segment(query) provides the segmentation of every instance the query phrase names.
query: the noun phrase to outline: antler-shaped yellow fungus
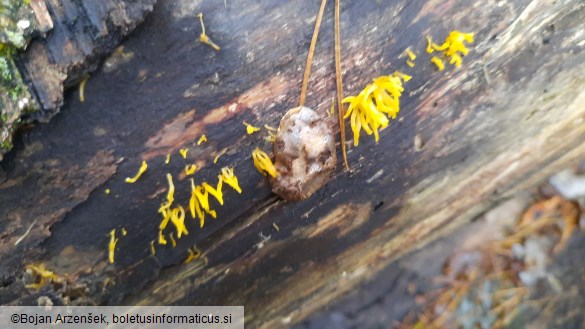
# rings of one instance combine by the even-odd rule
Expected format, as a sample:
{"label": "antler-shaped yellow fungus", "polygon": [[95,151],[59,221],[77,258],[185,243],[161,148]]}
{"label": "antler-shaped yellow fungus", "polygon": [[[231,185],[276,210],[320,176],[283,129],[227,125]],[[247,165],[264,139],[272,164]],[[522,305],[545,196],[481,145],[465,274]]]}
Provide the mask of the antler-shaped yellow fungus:
{"label": "antler-shaped yellow fungus", "polygon": [[185,170],[186,175],[190,175],[194,174],[197,168],[198,167],[194,164],[189,164],[191,165],[186,165],[184,170]]}
{"label": "antler-shaped yellow fungus", "polygon": [[205,28],[203,21],[203,14],[199,12],[198,17],[199,17],[202,29],[202,33],[200,35],[200,40],[201,42],[210,46],[215,50],[218,51],[220,51],[220,47],[210,40],[208,36],[206,35]]}
{"label": "antler-shaped yellow fungus", "polygon": [[132,178],[128,177],[125,180],[125,182],[130,183],[135,183],[147,169],[147,165],[146,161],[143,161],[141,166],[137,174],[133,177]]}
{"label": "antler-shaped yellow fungus", "polygon": [[221,176],[219,176],[219,180],[216,188],[214,188],[206,182],[205,181],[202,185],[206,192],[207,192],[216,198],[216,200],[221,204],[219,205],[223,205],[223,195],[222,191],[223,183]]}
{"label": "antler-shaped yellow fungus", "polygon": [[118,240],[115,236],[115,229],[113,229],[110,233],[110,239],[108,247],[109,255],[109,261],[110,263],[114,263],[115,248],[118,241]]}
{"label": "antler-shaped yellow fungus", "polygon": [[354,137],[354,144],[356,147],[359,143],[359,138],[362,127],[368,135],[374,134],[376,143],[379,139],[378,129],[384,129],[389,123],[388,117],[394,119],[399,111],[399,98],[404,90],[403,86],[403,82],[410,80],[410,76],[395,71],[394,74],[377,78],[372,83],[367,85],[357,96],[351,96],[343,99],[343,103],[350,103],[344,119],[351,116],[350,122]]}
{"label": "antler-shaped yellow fungus", "polygon": [[254,162],[254,166],[256,167],[258,171],[264,175],[267,174],[275,178],[278,174],[271,160],[266,153],[257,148],[252,152],[252,157]]}
{"label": "antler-shaped yellow fungus", "polygon": [[407,65],[410,67],[414,67],[415,65],[414,61],[416,58],[416,54],[409,48],[407,48],[404,52],[404,54],[408,57],[406,61]]}
{"label": "antler-shaped yellow fungus", "polygon": [[171,211],[171,222],[175,225],[177,232],[177,238],[181,238],[182,234],[188,235],[188,231],[187,230],[184,222],[185,216],[185,212],[183,207],[182,206],[178,206]]}
{"label": "antler-shaped yellow fungus", "polygon": [[231,187],[239,193],[243,193],[240,187],[239,186],[238,180],[234,173],[234,169],[232,168],[225,167],[221,169],[221,174],[219,177],[220,180],[222,180]]}
{"label": "antler-shaped yellow fungus", "polygon": [[205,214],[203,211],[209,214],[214,218],[218,217],[214,210],[210,210],[209,205],[208,197],[210,193],[202,186],[195,186],[193,179],[191,179],[192,194],[190,200],[190,210],[192,216],[195,220],[196,214],[199,219],[201,229],[204,225]]}
{"label": "antler-shaped yellow fungus", "polygon": [[455,30],[450,32],[445,41],[442,45],[438,45],[433,43],[430,37],[427,37],[428,44],[427,48],[427,52],[431,53],[435,50],[439,51],[443,51],[446,56],[451,58],[450,60],[450,64],[454,64],[457,68],[461,65],[462,59],[461,55],[465,56],[469,53],[464,43],[473,43],[474,37],[474,33],[463,33],[459,31]]}
{"label": "antler-shaped yellow fungus", "polygon": [[246,127],[247,134],[251,135],[252,134],[256,132],[261,130],[261,128],[257,127],[254,126],[250,124],[245,121],[243,121],[243,125],[247,126]]}
{"label": "antler-shaped yellow fungus", "polygon": [[29,284],[26,285],[26,288],[34,289],[38,289],[42,287],[46,284],[52,281],[59,279],[59,277],[53,272],[45,269],[43,264],[36,266],[31,264],[26,266],[26,269],[31,271],[33,275],[34,275],[40,278],[40,281],[35,283]]}
{"label": "antler-shaped yellow fungus", "polygon": [[180,149],[179,152],[184,159],[186,159],[189,149],[187,148],[182,148],[184,149]]}
{"label": "antler-shaped yellow fungus", "polygon": [[205,134],[203,134],[198,141],[197,144],[198,145],[202,144],[203,142],[207,142],[207,138]]}
{"label": "antler-shaped yellow fungus", "polygon": [[193,247],[188,249],[188,255],[184,262],[185,264],[189,263],[194,260],[198,259],[201,255],[201,251],[199,250],[194,246]]}

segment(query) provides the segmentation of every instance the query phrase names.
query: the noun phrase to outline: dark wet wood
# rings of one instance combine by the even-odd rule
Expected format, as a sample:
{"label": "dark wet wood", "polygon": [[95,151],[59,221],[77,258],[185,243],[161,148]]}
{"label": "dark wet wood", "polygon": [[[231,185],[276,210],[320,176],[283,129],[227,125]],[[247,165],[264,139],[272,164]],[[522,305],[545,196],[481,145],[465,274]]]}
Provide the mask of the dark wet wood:
{"label": "dark wet wood", "polygon": [[[71,93],[63,112],[52,123],[23,133],[0,170],[0,249],[1,303],[35,303],[39,295],[76,303],[245,305],[249,328],[289,327],[389,266],[401,256],[449,232],[516,191],[532,185],[585,154],[584,129],[585,37],[582,33],[585,10],[578,0],[556,2],[511,0],[496,2],[474,1],[342,1],[342,39],[345,94],[355,94],[374,77],[399,70],[412,74],[398,119],[383,131],[379,145],[368,139],[349,151],[350,174],[339,168],[332,180],[307,201],[287,204],[271,194],[266,180],[254,170],[250,155],[255,146],[270,150],[261,133],[246,135],[242,121],[277,126],[280,117],[298,102],[302,72],[318,2],[238,1],[179,2],[161,2],[148,19],[124,44],[124,49],[86,83],[86,103],[78,103],[76,91]],[[166,192],[166,172],[176,176],[177,202],[187,204],[190,183],[178,173],[191,161],[201,165],[195,180],[215,181],[221,166],[234,166],[244,192],[240,195],[228,189],[216,220],[209,220],[201,231],[190,221],[188,236],[180,240],[176,248],[158,248],[155,257],[150,255],[150,241],[157,237],[158,208]],[[333,54],[333,7],[329,3],[322,26],[306,105],[322,112],[329,110],[335,92]],[[476,42],[461,68],[435,72],[424,51],[426,34],[441,40],[452,29],[476,32]],[[58,274],[68,274],[72,285],[88,287],[81,295],[53,286],[36,292],[25,289],[21,279],[24,264],[41,262]],[[115,265],[107,264],[107,232],[124,226],[129,234],[119,240]],[[208,36],[223,48],[218,52],[198,42],[197,11],[204,12]],[[133,175],[143,159],[149,161],[149,169],[137,184],[124,184],[124,178]],[[410,70],[399,56],[409,46],[419,54],[416,67]],[[183,264],[189,247],[196,245],[204,254],[201,260]],[[176,153],[183,147],[190,148],[187,162]],[[197,147],[196,140],[205,133],[210,141]],[[212,159],[226,147],[227,151],[215,165]],[[167,167],[163,161],[169,152],[174,156]]]}

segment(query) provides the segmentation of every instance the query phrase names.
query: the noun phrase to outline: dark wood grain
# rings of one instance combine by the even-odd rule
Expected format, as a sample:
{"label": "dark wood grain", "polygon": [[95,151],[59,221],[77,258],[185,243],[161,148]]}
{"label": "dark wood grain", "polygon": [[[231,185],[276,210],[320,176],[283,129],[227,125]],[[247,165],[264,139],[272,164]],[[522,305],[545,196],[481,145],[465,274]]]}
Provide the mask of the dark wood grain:
{"label": "dark wood grain", "polygon": [[[129,60],[113,67],[105,66],[86,83],[86,102],[80,104],[72,91],[62,114],[49,124],[23,133],[0,171],[1,278],[0,303],[35,303],[38,296],[49,295],[57,301],[72,294],[49,286],[39,292],[25,289],[20,279],[25,264],[42,262],[57,273],[68,273],[73,284],[88,288],[72,302],[106,304],[148,304],[245,305],[248,328],[287,328],[385,268],[395,260],[463,224],[492,205],[584,155],[585,52],[582,32],[585,10],[579,1],[440,1],[342,1],[342,62],[346,95],[356,94],[372,78],[399,70],[412,74],[398,119],[383,131],[378,145],[368,138],[349,150],[350,173],[344,172],[340,163],[332,180],[305,202],[287,203],[272,195],[265,179],[254,168],[249,154],[256,146],[270,150],[261,133],[246,135],[242,121],[276,126],[283,113],[297,105],[302,72],[318,2],[272,1],[228,2],[161,2],[142,26],[123,45]],[[158,208],[166,192],[166,172],[177,177],[177,202],[187,204],[189,181],[178,177],[185,164],[196,161],[202,169],[195,175],[197,181],[214,181],[221,166],[235,166],[244,193],[227,192],[217,220],[209,220],[201,231],[190,221],[189,234],[174,248],[161,248],[151,257],[149,242],[157,237]],[[306,105],[322,112],[329,110],[335,91],[333,45],[333,8],[330,3],[325,13]],[[476,41],[461,68],[435,72],[424,51],[426,34],[441,40],[452,28],[476,33]],[[107,232],[124,226],[129,234],[120,240],[115,265],[107,264]],[[223,48],[219,53],[197,41],[200,30],[195,13],[204,12],[208,36]],[[149,169],[137,184],[124,184],[124,178],[133,175],[143,159],[149,161]],[[418,52],[417,66],[410,70],[399,56],[407,46]],[[183,265],[189,247],[195,245],[204,252],[202,259]],[[178,157],[177,150],[189,147],[188,162]],[[213,157],[226,147],[228,152],[213,165]],[[206,134],[210,142],[196,146],[200,134]],[[417,135],[422,139],[422,150],[415,149],[414,140]],[[31,231],[16,247],[14,243],[33,224]],[[171,165],[164,165],[165,155],[172,153]]]}

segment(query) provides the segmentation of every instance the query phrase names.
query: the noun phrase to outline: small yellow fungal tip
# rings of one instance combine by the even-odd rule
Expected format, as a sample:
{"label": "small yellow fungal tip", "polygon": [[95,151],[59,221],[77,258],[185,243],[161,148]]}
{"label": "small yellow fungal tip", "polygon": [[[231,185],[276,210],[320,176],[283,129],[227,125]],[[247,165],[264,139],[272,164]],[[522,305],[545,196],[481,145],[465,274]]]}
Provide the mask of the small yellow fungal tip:
{"label": "small yellow fungal tip", "polygon": [[225,148],[221,150],[215,157],[213,161],[214,164],[216,164],[221,156],[222,156],[227,152],[227,148]]}
{"label": "small yellow fungal tip", "polygon": [[197,166],[195,164],[185,165],[185,172],[187,176],[194,174],[197,168]]}
{"label": "small yellow fungal tip", "polygon": [[266,153],[257,148],[252,152],[252,156],[254,163],[254,165],[258,171],[264,175],[268,174],[273,177],[277,177],[278,174],[271,160]]}
{"label": "small yellow fungal tip", "polygon": [[179,152],[184,159],[186,159],[187,155],[189,150],[186,148],[182,148],[184,149],[180,149]]}
{"label": "small yellow fungal tip", "polygon": [[437,68],[439,71],[443,71],[444,69],[444,65],[443,60],[435,56],[433,56],[430,61],[431,63],[435,64]]}
{"label": "small yellow fungal tip", "polygon": [[172,154],[167,154],[165,161],[165,164],[169,164],[170,163],[171,155]]}
{"label": "small yellow fungal tip", "polygon": [[169,235],[169,237],[171,241],[172,247],[176,247],[176,243],[177,244],[175,239],[174,238],[173,233],[172,231]]}
{"label": "small yellow fungal tip", "polygon": [[203,134],[198,141],[197,144],[198,145],[202,144],[202,143],[207,141],[207,138],[205,134]]}
{"label": "small yellow fungal tip", "polygon": [[234,173],[234,169],[233,168],[223,167],[221,171],[220,180],[224,181],[227,184],[239,193],[241,194],[242,192],[241,188],[239,187],[238,180]]}
{"label": "small yellow fungal tip", "polygon": [[373,134],[377,143],[379,139],[379,130],[386,128],[389,123],[389,118],[394,119],[398,113],[400,108],[400,98],[404,90],[403,83],[411,79],[411,76],[398,72],[396,72],[391,75],[377,78],[371,83],[366,86],[357,96],[351,96],[343,99],[342,103],[350,103],[344,118],[350,118],[350,123],[354,136],[354,145],[358,146],[360,134],[362,129],[369,135]]}
{"label": "small yellow fungal tip", "polygon": [[185,264],[189,263],[194,260],[198,259],[201,255],[201,251],[195,246],[194,246],[188,249],[188,255],[184,262]]}
{"label": "small yellow fungal tip", "polygon": [[163,234],[163,232],[164,231],[160,230],[159,231],[158,243],[162,245],[166,245],[167,243],[167,242]]}
{"label": "small yellow fungal tip", "polygon": [[110,233],[110,239],[108,247],[109,255],[109,261],[110,263],[114,263],[115,248],[118,241],[118,240],[115,236],[115,229],[113,229]]}
{"label": "small yellow fungal tip", "polygon": [[133,177],[132,178],[128,177],[125,180],[125,182],[130,183],[135,183],[147,169],[147,165],[146,161],[143,161],[141,166],[137,174]]}
{"label": "small yellow fungal tip", "polygon": [[127,230],[124,228],[121,229],[122,235],[122,236],[126,236],[127,234]]}
{"label": "small yellow fungal tip", "polygon": [[111,192],[112,191],[108,188],[106,189],[105,189],[104,193],[105,191],[105,194],[109,195]]}
{"label": "small yellow fungal tip", "polygon": [[274,132],[270,131],[267,133],[270,135],[263,138],[268,142],[274,143],[276,140],[276,134]]}
{"label": "small yellow fungal tip", "polygon": [[258,127],[256,127],[250,124],[245,121],[243,121],[243,125],[246,126],[246,130],[248,135],[250,135],[258,131],[260,131],[260,128]]}
{"label": "small yellow fungal tip", "polygon": [[405,53],[406,57],[407,55],[410,61],[414,61],[416,58],[416,54],[409,48],[407,48],[404,53]]}
{"label": "small yellow fungal tip", "polygon": [[155,242],[153,239],[150,243],[150,248],[152,256],[155,256],[156,252],[155,247]]}
{"label": "small yellow fungal tip", "polygon": [[335,112],[335,106],[334,102],[335,98],[333,97],[332,99],[330,111],[328,112],[328,116],[331,117]]}
{"label": "small yellow fungal tip", "polygon": [[408,66],[412,68],[413,67],[415,66],[415,63],[410,60],[407,60],[406,62]]}

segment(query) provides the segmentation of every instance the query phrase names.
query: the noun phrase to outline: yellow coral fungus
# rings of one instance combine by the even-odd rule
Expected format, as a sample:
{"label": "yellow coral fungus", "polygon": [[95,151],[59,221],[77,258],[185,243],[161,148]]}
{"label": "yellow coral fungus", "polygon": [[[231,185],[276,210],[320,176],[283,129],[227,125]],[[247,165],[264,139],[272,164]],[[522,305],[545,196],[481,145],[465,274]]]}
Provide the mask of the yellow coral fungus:
{"label": "yellow coral fungus", "polygon": [[207,192],[216,198],[216,200],[221,204],[219,205],[223,205],[223,195],[222,191],[223,183],[221,176],[219,176],[219,180],[216,189],[206,182],[205,181],[202,185]]}
{"label": "yellow coral fungus", "polygon": [[35,283],[27,284],[25,288],[34,289],[40,289],[48,283],[59,280],[59,277],[55,273],[46,269],[43,264],[37,266],[31,264],[26,266],[26,270],[30,272],[33,275],[38,278]]}
{"label": "yellow coral fungus", "polygon": [[234,169],[233,168],[224,167],[221,171],[220,179],[222,180],[231,187],[239,193],[243,193],[239,185],[238,180],[234,173]]}
{"label": "yellow coral fungus", "polygon": [[171,155],[172,154],[167,154],[165,161],[165,164],[169,164],[170,163]]}
{"label": "yellow coral fungus", "polygon": [[172,176],[170,173],[167,173],[167,180],[169,185],[169,189],[167,194],[167,198],[168,206],[170,207],[174,201],[174,195],[175,187],[173,183]]}
{"label": "yellow coral fungus", "polygon": [[158,243],[162,245],[166,245],[167,243],[167,242],[163,234],[163,232],[164,231],[160,230],[159,231]]}
{"label": "yellow coral fungus", "polygon": [[195,246],[194,246],[188,249],[188,255],[184,262],[185,264],[189,263],[194,260],[198,259],[201,255],[201,251]]}
{"label": "yellow coral fungus", "polygon": [[194,164],[189,164],[191,165],[186,165],[184,170],[185,170],[186,175],[190,175],[194,174],[197,168],[198,167]]}
{"label": "yellow coral fungus", "polygon": [[351,96],[343,99],[343,103],[349,103],[348,109],[343,119],[350,117],[350,122],[354,137],[354,145],[359,145],[359,137],[362,129],[364,129],[368,135],[374,134],[376,143],[379,139],[379,130],[386,128],[389,122],[389,118],[394,119],[399,111],[400,103],[400,98],[404,90],[403,86],[403,82],[410,80],[411,76],[396,72],[391,75],[377,78],[371,83],[366,86],[357,96]]}
{"label": "yellow coral fungus", "polygon": [[121,229],[122,236],[126,236],[127,234],[127,230],[124,228]]}
{"label": "yellow coral fungus", "polygon": [[125,180],[125,182],[130,183],[135,183],[147,169],[147,165],[146,161],[143,161],[141,166],[139,169],[138,173],[133,177],[127,177]]}
{"label": "yellow coral fungus", "polygon": [[332,102],[330,110],[328,113],[328,115],[329,117],[333,115],[335,112],[335,107],[334,103],[335,105],[334,100],[336,99],[332,98]]}
{"label": "yellow coral fungus", "polygon": [[184,149],[180,149],[179,152],[184,159],[186,159],[189,149],[187,148],[182,148]]}
{"label": "yellow coral fungus", "polygon": [[105,191],[105,194],[109,195],[111,192],[112,191],[108,188],[106,189],[105,189],[104,193]]}
{"label": "yellow coral fungus", "polygon": [[171,212],[169,208],[171,206],[167,203],[169,202],[164,202],[159,209],[159,213],[161,213],[163,217],[163,219],[160,224],[159,227],[160,230],[164,230],[168,224],[169,221],[171,217]]}
{"label": "yellow coral fungus", "polygon": [[415,63],[413,61],[409,60],[406,61],[406,62],[409,67],[411,67],[411,68],[415,66]]}
{"label": "yellow coral fungus", "polygon": [[254,166],[256,167],[258,171],[264,175],[267,174],[275,178],[278,174],[271,160],[266,153],[257,148],[252,152],[252,157],[254,162]]}
{"label": "yellow coral fungus", "polygon": [[270,131],[268,132],[269,136],[264,137],[264,140],[268,141],[266,142],[274,143],[276,140],[276,134],[274,132]]}
{"label": "yellow coral fungus", "polygon": [[442,45],[437,45],[432,42],[430,37],[427,37],[428,42],[427,51],[430,49],[433,50],[444,51],[445,56],[450,57],[449,63],[459,67],[462,61],[462,56],[468,55],[468,50],[464,43],[473,43],[474,39],[474,33],[465,33],[455,30],[450,32],[445,41]]}
{"label": "yellow coral fungus", "polygon": [[203,14],[199,12],[198,17],[199,17],[202,29],[202,33],[200,35],[200,41],[203,43],[208,45],[217,51],[220,51],[221,48],[212,41],[209,38],[206,34],[205,29],[205,27],[203,21]]}
{"label": "yellow coral fungus", "polygon": [[185,216],[185,212],[183,206],[179,206],[171,210],[171,222],[175,225],[177,232],[177,238],[181,238],[182,234],[188,235],[188,232],[184,222]]}
{"label": "yellow coral fungus", "polygon": [[225,148],[221,150],[215,157],[213,161],[214,164],[216,164],[221,156],[222,156],[227,152],[227,148]]}
{"label": "yellow coral fungus", "polygon": [[197,145],[201,145],[203,142],[207,142],[207,138],[205,134],[203,134],[200,138],[197,143]]}
{"label": "yellow coral fungus", "polygon": [[115,229],[113,229],[110,233],[110,239],[108,247],[109,255],[109,261],[110,263],[114,263],[115,248],[118,241],[118,240],[115,236]]}
{"label": "yellow coral fungus", "polygon": [[256,132],[261,130],[261,128],[257,127],[254,126],[250,124],[245,121],[243,121],[243,125],[246,126],[246,130],[248,135],[250,135]]}
{"label": "yellow coral fungus", "polygon": [[204,225],[205,221],[205,213],[210,214],[214,218],[218,217],[214,210],[210,210],[209,203],[209,192],[202,186],[196,186],[191,178],[192,193],[190,200],[190,208],[191,214],[194,219],[199,217],[199,222],[201,229]]}
{"label": "yellow coral fungus", "polygon": [[154,243],[156,242],[153,239],[150,243],[150,248],[152,256],[155,256],[156,252]]}
{"label": "yellow coral fungus", "polygon": [[431,63],[435,64],[437,68],[439,71],[443,71],[444,69],[444,65],[443,60],[435,56],[433,56],[430,61]]}

